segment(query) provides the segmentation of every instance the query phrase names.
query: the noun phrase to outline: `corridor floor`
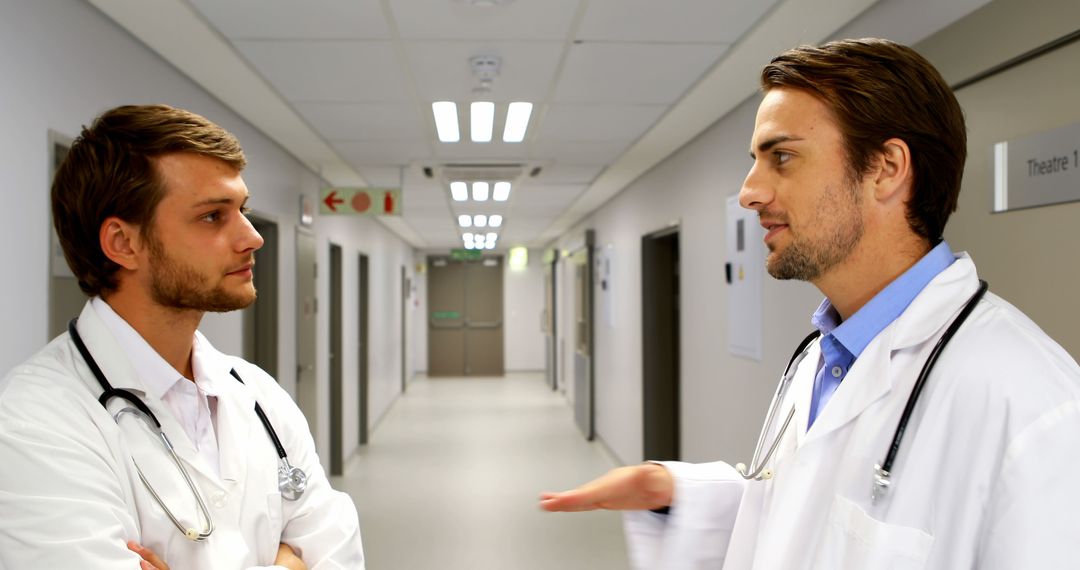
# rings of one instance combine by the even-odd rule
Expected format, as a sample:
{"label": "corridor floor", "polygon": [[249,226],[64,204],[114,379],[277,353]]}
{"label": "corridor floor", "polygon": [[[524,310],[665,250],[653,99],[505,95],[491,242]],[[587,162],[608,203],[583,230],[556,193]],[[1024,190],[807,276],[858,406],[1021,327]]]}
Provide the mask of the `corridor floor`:
{"label": "corridor floor", "polygon": [[509,374],[503,378],[417,378],[376,428],[368,444],[347,463],[344,477],[333,477],[334,487],[351,494],[359,510],[368,570],[459,570],[622,569],[628,567],[619,514],[608,512],[557,514],[542,512],[537,506],[540,491],[568,489],[604,473],[616,464],[598,442],[586,442],[573,422],[572,411],[565,398],[545,385],[542,374]]}

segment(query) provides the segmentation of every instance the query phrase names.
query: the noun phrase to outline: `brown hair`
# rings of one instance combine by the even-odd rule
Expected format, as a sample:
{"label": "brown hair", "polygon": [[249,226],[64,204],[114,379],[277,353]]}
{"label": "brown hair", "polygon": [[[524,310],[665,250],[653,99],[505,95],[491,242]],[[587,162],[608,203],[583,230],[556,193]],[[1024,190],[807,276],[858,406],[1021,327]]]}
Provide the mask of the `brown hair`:
{"label": "brown hair", "polygon": [[910,149],[913,166],[913,192],[907,203],[907,222],[914,232],[932,243],[941,238],[949,216],[956,209],[966,155],[966,130],[962,110],[952,91],[935,68],[913,49],[886,40],[862,39],[829,42],[819,47],[803,46],[786,51],[772,60],[761,72],[761,84],[764,91],[779,87],[802,89],[819,98],[831,109],[843,136],[850,176],[857,179],[868,170],[874,154],[881,150],[885,141],[894,137],[905,141]]}
{"label": "brown hair", "polygon": [[105,256],[100,246],[99,232],[103,222],[112,215],[140,227],[141,236],[150,237],[156,208],[167,191],[155,168],[154,159],[168,153],[189,152],[220,159],[240,171],[246,164],[242,149],[234,136],[200,115],[163,105],[119,106],[104,113],[79,135],[55,175],[51,191],[53,222],[66,258],[82,290],[90,296],[115,289],[118,265]]}

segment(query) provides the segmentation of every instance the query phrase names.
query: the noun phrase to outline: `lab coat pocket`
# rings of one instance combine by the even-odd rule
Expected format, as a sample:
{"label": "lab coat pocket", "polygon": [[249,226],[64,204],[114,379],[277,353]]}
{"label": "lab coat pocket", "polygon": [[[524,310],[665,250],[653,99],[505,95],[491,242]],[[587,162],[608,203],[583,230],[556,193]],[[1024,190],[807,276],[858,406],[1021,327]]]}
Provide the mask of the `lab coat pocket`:
{"label": "lab coat pocket", "polygon": [[884,523],[871,517],[855,503],[837,494],[831,508],[820,551],[813,567],[822,570],[917,570],[924,569],[934,540],[933,536],[920,529]]}

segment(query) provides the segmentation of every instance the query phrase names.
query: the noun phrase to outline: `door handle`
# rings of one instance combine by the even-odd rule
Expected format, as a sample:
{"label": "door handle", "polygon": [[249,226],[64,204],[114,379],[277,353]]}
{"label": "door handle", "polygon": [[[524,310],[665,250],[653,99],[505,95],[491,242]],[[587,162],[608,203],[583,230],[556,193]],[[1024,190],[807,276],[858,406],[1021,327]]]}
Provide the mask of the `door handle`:
{"label": "door handle", "polygon": [[498,320],[496,321],[468,321],[466,325],[471,328],[497,328],[502,325],[502,320]]}

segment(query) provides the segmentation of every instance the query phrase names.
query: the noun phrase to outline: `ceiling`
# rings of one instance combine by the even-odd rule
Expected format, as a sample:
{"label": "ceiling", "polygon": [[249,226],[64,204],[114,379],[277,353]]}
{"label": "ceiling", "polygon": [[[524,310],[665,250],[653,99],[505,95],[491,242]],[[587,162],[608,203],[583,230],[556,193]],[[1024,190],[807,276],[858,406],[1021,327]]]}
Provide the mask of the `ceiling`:
{"label": "ceiling", "polygon": [[[378,219],[417,249],[441,250],[462,245],[458,214],[502,214],[505,220],[498,241],[499,250],[513,245],[544,246],[755,92],[759,68],[780,50],[801,43],[817,43],[842,31],[851,36],[878,35],[912,44],[984,4],[982,0],[515,0],[88,0],[335,186],[402,187],[403,216]],[[438,143],[430,103],[445,100],[456,101],[465,120],[469,101],[488,100],[496,103],[495,136],[490,143],[469,142],[467,120],[462,121],[462,142]],[[447,183],[463,175],[484,179],[487,167],[498,168],[497,180],[516,175],[509,202],[461,203],[451,201]],[[508,102],[533,101],[533,115],[523,143],[503,143],[499,137]],[[468,62],[472,56],[495,56],[501,60],[501,71],[484,93]]]}

